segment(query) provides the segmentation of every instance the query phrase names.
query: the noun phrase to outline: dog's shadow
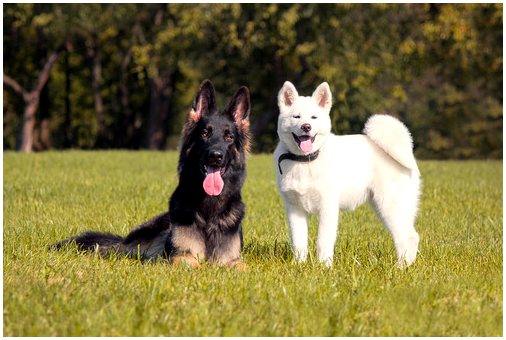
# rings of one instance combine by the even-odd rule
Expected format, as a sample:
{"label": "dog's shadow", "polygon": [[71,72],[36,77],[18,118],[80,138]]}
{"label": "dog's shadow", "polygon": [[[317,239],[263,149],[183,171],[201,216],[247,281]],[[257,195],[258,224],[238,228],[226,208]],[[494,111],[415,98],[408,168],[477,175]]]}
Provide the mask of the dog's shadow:
{"label": "dog's shadow", "polygon": [[247,259],[260,259],[264,261],[267,260],[274,260],[284,262],[291,262],[293,259],[293,253],[289,242],[280,242],[276,240],[269,242],[254,240],[251,242],[245,243],[243,249],[243,256]]}

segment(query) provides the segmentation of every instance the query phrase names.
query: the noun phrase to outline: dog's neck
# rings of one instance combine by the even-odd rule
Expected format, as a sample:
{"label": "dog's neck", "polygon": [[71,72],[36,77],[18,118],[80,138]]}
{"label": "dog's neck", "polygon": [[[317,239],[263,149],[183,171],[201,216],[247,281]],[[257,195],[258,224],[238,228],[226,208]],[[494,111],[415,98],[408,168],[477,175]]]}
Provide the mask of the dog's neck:
{"label": "dog's neck", "polygon": [[300,162],[310,162],[316,159],[318,159],[317,158],[319,154],[319,150],[318,150],[314,152],[306,155],[297,155],[289,152],[281,154],[278,159],[278,166],[280,174],[283,174],[281,167],[281,162],[286,159],[295,161]]}

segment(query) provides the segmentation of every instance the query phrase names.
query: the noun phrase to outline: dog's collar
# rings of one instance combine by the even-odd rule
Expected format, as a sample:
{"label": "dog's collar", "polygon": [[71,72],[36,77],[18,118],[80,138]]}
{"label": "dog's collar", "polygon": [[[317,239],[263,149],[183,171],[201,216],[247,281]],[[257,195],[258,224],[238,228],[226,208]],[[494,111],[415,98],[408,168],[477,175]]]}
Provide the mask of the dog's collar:
{"label": "dog's collar", "polygon": [[316,159],[318,159],[317,158],[319,154],[319,150],[316,151],[310,154],[304,155],[296,155],[292,153],[285,153],[280,155],[278,159],[278,166],[280,174],[283,174],[282,170],[280,165],[283,160],[287,159],[299,162],[310,162]]}

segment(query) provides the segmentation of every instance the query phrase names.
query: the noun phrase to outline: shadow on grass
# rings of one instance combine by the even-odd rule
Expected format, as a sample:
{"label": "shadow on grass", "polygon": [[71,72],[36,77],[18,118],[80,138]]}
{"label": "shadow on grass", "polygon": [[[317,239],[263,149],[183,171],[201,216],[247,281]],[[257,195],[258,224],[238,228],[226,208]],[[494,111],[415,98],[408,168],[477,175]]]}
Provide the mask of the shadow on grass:
{"label": "shadow on grass", "polygon": [[293,258],[293,254],[291,246],[288,242],[279,242],[275,240],[274,242],[266,242],[260,243],[257,241],[245,244],[243,250],[243,255],[247,257],[252,259],[271,260],[277,260],[283,262],[291,262]]}

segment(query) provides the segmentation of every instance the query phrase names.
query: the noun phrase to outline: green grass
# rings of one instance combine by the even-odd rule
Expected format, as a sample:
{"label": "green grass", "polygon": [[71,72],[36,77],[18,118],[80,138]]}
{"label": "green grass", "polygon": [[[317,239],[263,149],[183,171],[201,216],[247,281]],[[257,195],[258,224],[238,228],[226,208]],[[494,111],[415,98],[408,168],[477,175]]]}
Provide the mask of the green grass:
{"label": "green grass", "polygon": [[167,208],[167,201],[176,184],[176,152],[83,152],[71,151],[25,155],[4,152],[3,316],[5,336],[336,336],[502,336],[502,293],[502,161],[448,162],[422,161],[423,194],[417,227],[421,237],[420,254],[415,265],[403,271],[395,268],[395,253],[392,240],[367,206],[341,215],[333,269],[325,269],[314,260],[317,219],[311,219],[310,228],[312,258],[307,264],[293,264],[283,205],[276,191],[274,169],[270,155],[252,155],[248,161],[248,177],[242,194],[248,210],[244,222],[245,241],[244,258],[249,267],[248,273],[206,265],[196,270],[171,266],[163,261],[151,264],[121,257],[101,258],[92,254],[79,254],[74,248],[59,252],[46,250],[48,244],[86,230],[98,230],[125,234],[133,227]]}

